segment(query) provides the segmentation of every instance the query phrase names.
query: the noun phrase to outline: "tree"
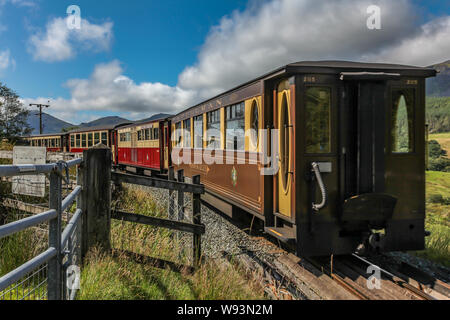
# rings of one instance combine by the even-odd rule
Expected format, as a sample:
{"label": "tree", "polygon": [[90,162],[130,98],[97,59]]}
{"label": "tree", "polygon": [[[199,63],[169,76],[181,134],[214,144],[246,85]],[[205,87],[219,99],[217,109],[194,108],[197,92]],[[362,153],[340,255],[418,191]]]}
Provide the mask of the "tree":
{"label": "tree", "polygon": [[446,151],[442,149],[441,145],[435,140],[430,140],[429,143],[429,154],[430,158],[438,158],[444,156],[444,158],[447,154],[447,152]]}
{"label": "tree", "polygon": [[15,140],[22,136],[30,134],[32,131],[28,124],[28,120],[29,112],[20,101],[18,94],[0,82],[0,137],[1,139],[5,138],[9,140]]}
{"label": "tree", "polygon": [[62,128],[61,132],[63,133],[67,133],[68,132],[79,128],[79,126],[72,126],[70,127]]}

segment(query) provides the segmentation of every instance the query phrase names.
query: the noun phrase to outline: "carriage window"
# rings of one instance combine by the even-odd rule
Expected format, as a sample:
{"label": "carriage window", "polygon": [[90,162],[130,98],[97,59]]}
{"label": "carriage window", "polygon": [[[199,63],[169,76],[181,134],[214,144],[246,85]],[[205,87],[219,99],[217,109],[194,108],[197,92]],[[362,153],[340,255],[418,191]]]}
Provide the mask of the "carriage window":
{"label": "carriage window", "polygon": [[98,145],[96,144],[100,143],[100,134],[99,132],[95,132],[94,135],[94,145]]}
{"label": "carriage window", "polygon": [[252,131],[251,134],[251,142],[254,147],[257,148],[259,141],[259,134],[258,136],[259,130],[259,118],[258,105],[256,101],[253,101],[250,112],[250,127]]}
{"label": "carriage window", "polygon": [[74,148],[75,146],[75,138],[72,134],[70,137],[71,148]]}
{"label": "carriage window", "polygon": [[93,133],[88,133],[88,146],[89,148],[93,146]]}
{"label": "carriage window", "polygon": [[145,132],[145,136],[144,139],[146,140],[150,140],[150,129],[145,129],[144,134]]}
{"label": "carriage window", "polygon": [[102,132],[101,134],[101,138],[102,142],[101,143],[105,145],[105,146],[109,144],[108,143],[107,132]]}
{"label": "carriage window", "polygon": [[305,117],[306,135],[306,153],[331,153],[330,134],[330,123],[331,101],[331,89],[324,87],[311,87],[306,90],[306,112]]}
{"label": "carriage window", "polygon": [[81,144],[81,136],[82,135],[78,134],[76,136],[76,147],[79,148]]}
{"label": "carriage window", "polygon": [[82,148],[86,148],[87,147],[86,142],[87,142],[86,138],[86,134],[82,134]]}
{"label": "carriage window", "polygon": [[243,102],[238,104],[226,107],[225,111],[226,125],[226,149],[233,150],[245,150],[245,103]]}
{"label": "carriage window", "polygon": [[158,128],[154,128],[153,131],[153,140],[159,140],[159,130]]}
{"label": "carriage window", "polygon": [[191,119],[187,119],[183,121],[184,128],[183,133],[183,141],[184,147],[190,148],[191,146]]}
{"label": "carriage window", "polygon": [[194,117],[194,148],[202,148],[203,146],[203,115],[199,115],[201,116]]}
{"label": "carriage window", "polygon": [[207,113],[207,148],[212,149],[219,149],[221,148],[220,125],[220,110],[217,110]]}
{"label": "carriage window", "polygon": [[175,137],[174,146],[177,147],[182,147],[182,131],[181,122],[179,122],[175,124]]}
{"label": "carriage window", "polygon": [[414,89],[394,89],[392,96],[391,129],[391,151],[394,153],[410,153],[414,152]]}

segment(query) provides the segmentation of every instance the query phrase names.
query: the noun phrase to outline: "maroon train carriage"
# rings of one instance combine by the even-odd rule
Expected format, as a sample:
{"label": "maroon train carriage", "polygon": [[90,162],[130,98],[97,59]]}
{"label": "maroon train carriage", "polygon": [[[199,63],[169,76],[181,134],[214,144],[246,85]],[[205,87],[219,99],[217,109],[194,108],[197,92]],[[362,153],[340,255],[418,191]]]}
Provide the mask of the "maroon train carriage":
{"label": "maroon train carriage", "polygon": [[63,133],[55,133],[51,134],[33,135],[24,139],[29,143],[29,146],[36,147],[46,147],[47,152],[68,152],[67,139],[67,134]]}
{"label": "maroon train carriage", "polygon": [[74,153],[81,153],[85,150],[94,146],[101,143],[111,148],[114,154],[114,148],[116,144],[116,129],[120,127],[131,123],[127,122],[118,124],[92,127],[85,127],[76,129],[68,132],[68,139],[69,143],[68,148],[69,152]]}
{"label": "maroon train carriage", "polygon": [[[207,192],[203,199],[233,218],[242,210],[253,215],[262,221],[268,234],[294,247],[298,255],[313,256],[351,253],[365,249],[383,251],[423,250],[425,242],[425,79],[436,75],[435,69],[401,65],[336,61],[311,61],[289,64],[184,111],[172,118],[173,128],[186,129],[191,133],[181,137],[173,149],[181,155],[189,151],[192,158],[208,149],[208,161],[198,164],[174,163],[176,169],[183,169],[187,178],[199,174]],[[275,175],[260,175],[261,169],[268,166],[258,160],[251,160],[254,154],[272,156],[272,164],[277,163],[279,168]],[[278,130],[278,144],[271,148],[264,148],[262,140],[270,141],[272,131],[266,128]],[[234,131],[246,131],[252,129],[260,134],[253,137],[235,136]],[[209,164],[212,157],[233,160],[230,164]],[[216,129],[220,134],[207,133],[210,128]],[[232,156],[222,155],[224,150],[231,151]]]}
{"label": "maroon train carriage", "polygon": [[117,137],[116,141],[116,145],[113,152],[114,163],[120,168],[124,169],[127,167],[135,168],[136,172],[142,173],[144,169],[160,173],[166,172],[170,165],[170,148],[171,150],[170,137],[171,131],[169,119],[165,117],[153,120],[140,122],[117,128],[116,133]]}

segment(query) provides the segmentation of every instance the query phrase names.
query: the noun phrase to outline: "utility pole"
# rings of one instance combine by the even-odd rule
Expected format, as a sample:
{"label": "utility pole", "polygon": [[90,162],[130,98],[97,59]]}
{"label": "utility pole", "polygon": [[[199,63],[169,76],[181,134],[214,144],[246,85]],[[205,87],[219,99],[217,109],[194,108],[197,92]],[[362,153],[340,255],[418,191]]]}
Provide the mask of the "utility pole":
{"label": "utility pole", "polygon": [[[39,115],[40,127],[39,125],[40,130],[40,134],[43,134],[42,117],[42,108],[45,107],[47,108],[50,107],[50,104],[44,105],[46,104],[29,104],[30,108],[32,106],[37,106],[35,107],[39,108]],[[50,103],[50,101],[47,102]]]}

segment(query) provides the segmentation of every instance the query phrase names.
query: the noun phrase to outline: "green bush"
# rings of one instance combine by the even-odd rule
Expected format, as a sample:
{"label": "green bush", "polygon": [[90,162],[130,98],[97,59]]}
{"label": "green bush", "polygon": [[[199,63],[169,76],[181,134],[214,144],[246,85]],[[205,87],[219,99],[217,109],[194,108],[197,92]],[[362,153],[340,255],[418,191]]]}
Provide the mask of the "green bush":
{"label": "green bush", "polygon": [[428,198],[428,202],[433,204],[437,204],[450,205],[450,198],[447,198],[440,194],[431,194]]}
{"label": "green bush", "polygon": [[433,171],[450,172],[450,159],[442,157],[438,158],[430,158],[428,168],[429,170]]}
{"label": "green bush", "polygon": [[432,158],[439,158],[447,155],[447,153],[445,149],[444,151],[438,141],[434,140],[430,140],[428,143],[429,147],[429,157]]}

